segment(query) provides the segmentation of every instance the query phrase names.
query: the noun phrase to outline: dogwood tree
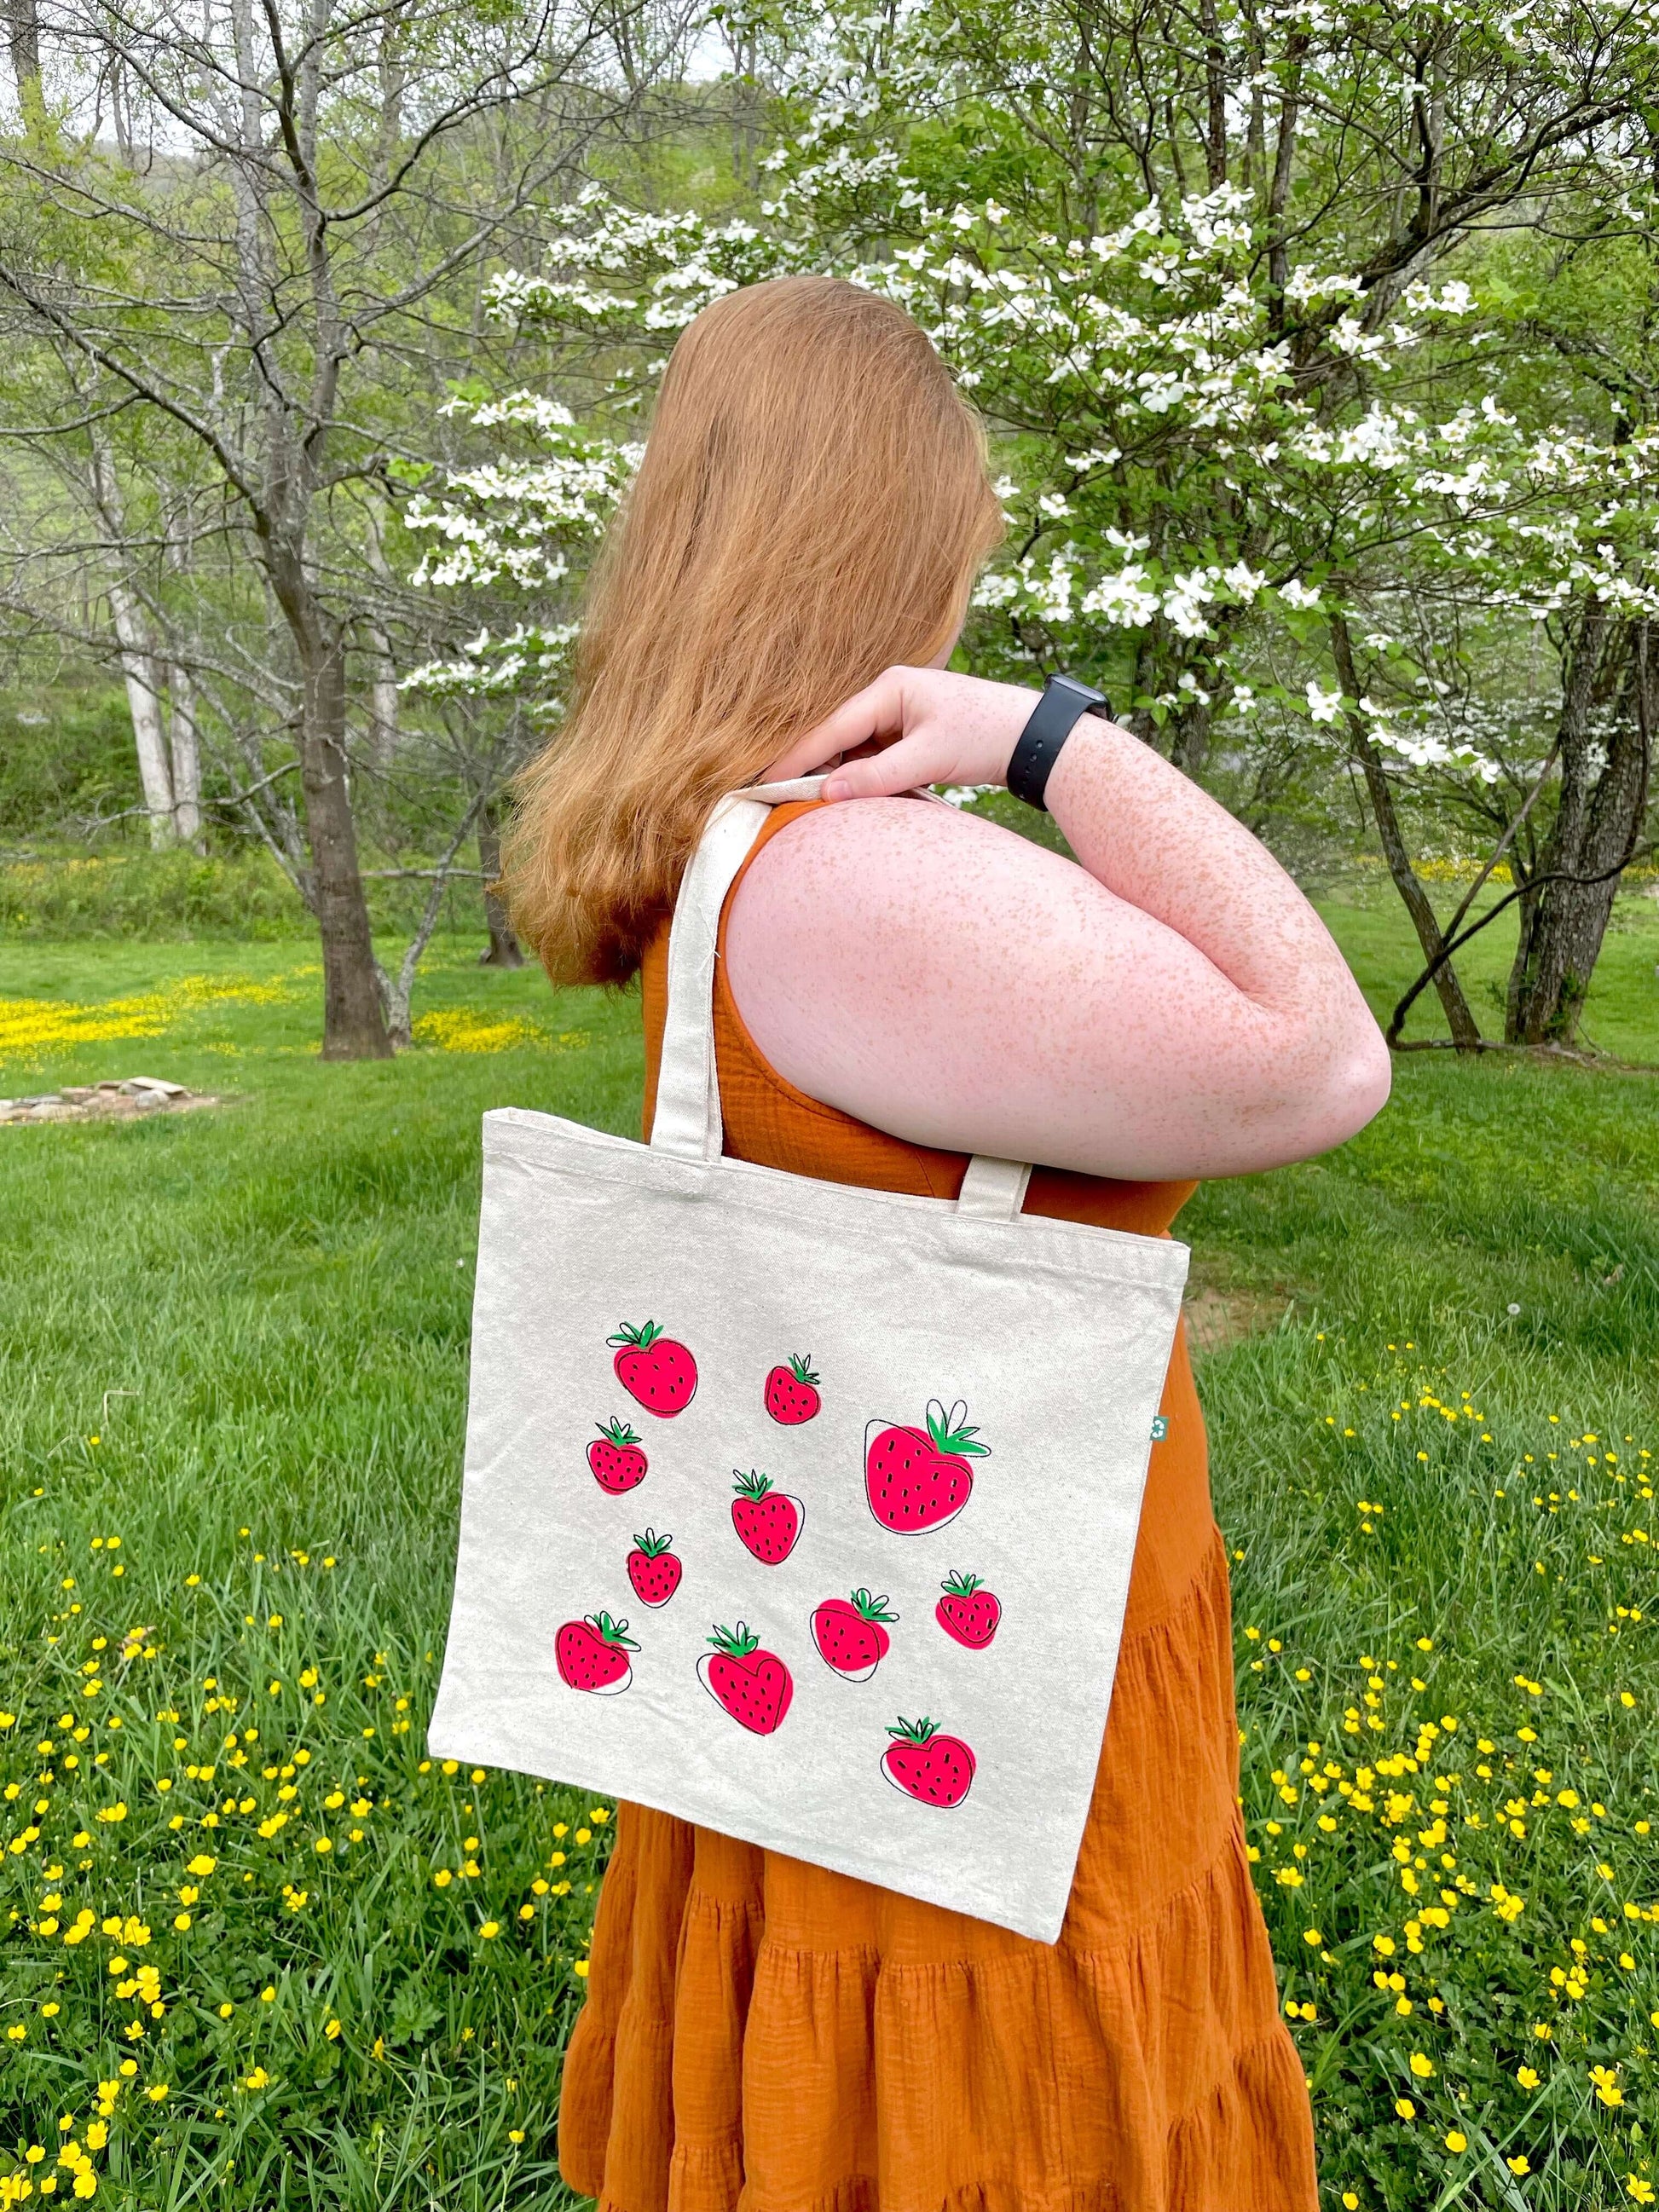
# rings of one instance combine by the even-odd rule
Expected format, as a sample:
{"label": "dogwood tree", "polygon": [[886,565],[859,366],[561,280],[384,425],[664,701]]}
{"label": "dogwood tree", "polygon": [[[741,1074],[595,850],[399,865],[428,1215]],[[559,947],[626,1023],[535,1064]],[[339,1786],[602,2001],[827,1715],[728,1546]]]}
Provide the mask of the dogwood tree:
{"label": "dogwood tree", "polygon": [[[537,436],[542,450],[458,479],[409,517],[441,544],[424,574],[452,586],[513,580],[540,603],[555,590],[562,619],[486,636],[433,681],[544,683],[556,712],[574,574],[629,466],[629,432],[673,336],[711,299],[738,284],[826,267],[891,297],[921,321],[995,430],[1009,539],[980,584],[968,649],[985,671],[1026,675],[1063,665],[1105,689],[1120,716],[1195,773],[1291,738],[1300,764],[1356,771],[1457,1042],[1479,1041],[1430,897],[1412,866],[1396,793],[1452,790],[1486,811],[1551,757],[1532,717],[1454,719],[1484,641],[1594,602],[1628,623],[1650,618],[1653,452],[1649,437],[1538,419],[1504,400],[1513,338],[1472,282],[1442,264],[1508,194],[1586,189],[1621,100],[1571,13],[1434,15],[1417,78],[1400,74],[1410,40],[1379,40],[1376,11],[1297,9],[1264,25],[1230,13],[1202,53],[1169,49],[1170,84],[1135,125],[1105,62],[1087,60],[1073,15],[1038,15],[1014,38],[1000,15],[841,22],[786,74],[759,204],[742,219],[637,210],[596,186],[568,207],[547,266],[497,278],[490,310],[552,340],[563,358],[621,361],[585,432],[520,394],[494,416]],[[1401,215],[1397,189],[1413,159],[1432,188]],[[1183,190],[1183,139],[1205,152],[1204,190]],[[1037,97],[1043,83],[1078,93],[1063,125]],[[1365,161],[1345,151],[1362,115],[1372,125]],[[1397,204],[1379,220],[1378,193],[1392,176]],[[1467,143],[1445,143],[1455,109]]]}

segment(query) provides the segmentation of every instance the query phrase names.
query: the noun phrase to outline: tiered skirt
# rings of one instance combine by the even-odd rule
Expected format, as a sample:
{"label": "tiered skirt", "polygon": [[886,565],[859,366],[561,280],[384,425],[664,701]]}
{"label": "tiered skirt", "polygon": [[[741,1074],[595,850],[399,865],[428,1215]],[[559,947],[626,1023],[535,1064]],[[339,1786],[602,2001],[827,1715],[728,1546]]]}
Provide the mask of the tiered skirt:
{"label": "tiered skirt", "polygon": [[601,1895],[586,2002],[567,2054],[559,2149],[566,2180],[607,2212],[1314,2212],[1317,2203],[1308,2087],[1279,2009],[1274,1968],[1249,1869],[1237,1796],[1237,1744],[1225,1553],[1213,1532],[1197,1575],[1160,1616],[1127,1631],[1066,1928],[1053,1948],[626,1804]]}

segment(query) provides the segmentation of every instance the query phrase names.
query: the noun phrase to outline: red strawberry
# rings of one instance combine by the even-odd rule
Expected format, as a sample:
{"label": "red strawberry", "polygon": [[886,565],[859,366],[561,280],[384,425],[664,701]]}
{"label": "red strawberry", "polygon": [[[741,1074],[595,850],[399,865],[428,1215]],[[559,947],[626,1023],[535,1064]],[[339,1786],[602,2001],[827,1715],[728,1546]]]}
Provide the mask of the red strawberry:
{"label": "red strawberry", "polygon": [[908,1534],[943,1526],[963,1510],[971,1492],[973,1476],[968,1460],[988,1455],[988,1448],[975,1440],[977,1429],[964,1425],[966,1402],[958,1402],[947,1415],[940,1401],[932,1401],[927,1407],[926,1431],[911,1426],[866,1425],[866,1492],[872,1512],[882,1526],[896,1533]]}
{"label": "red strawberry", "polygon": [[936,1620],[945,1632],[968,1649],[981,1650],[992,1643],[1002,1616],[1000,1600],[982,1585],[981,1579],[971,1574],[953,1572],[942,1585],[945,1593],[935,1607]]}
{"label": "red strawberry", "polygon": [[776,1365],[768,1373],[763,1391],[763,1405],[769,1416],[782,1425],[797,1425],[814,1419],[820,1410],[819,1377],[810,1367],[810,1356],[792,1356],[788,1366]]}
{"label": "red strawberry", "polygon": [[881,1623],[896,1620],[898,1616],[884,1610],[888,1601],[884,1595],[872,1599],[868,1590],[861,1588],[852,1592],[849,1600],[833,1598],[823,1601],[812,1613],[811,1625],[814,1643],[828,1666],[845,1680],[860,1682],[868,1680],[890,1647],[890,1638]]}
{"label": "red strawberry", "polygon": [[605,1695],[620,1693],[630,1685],[632,1669],[625,1653],[639,1647],[626,1637],[627,1620],[616,1621],[604,1611],[583,1620],[567,1622],[558,1629],[556,1639],[556,1662],[561,1679],[573,1689]]}
{"label": "red strawberry", "polygon": [[969,1747],[957,1737],[939,1733],[936,1723],[927,1717],[913,1724],[901,1718],[897,1726],[887,1731],[894,1739],[881,1759],[884,1774],[894,1785],[919,1802],[945,1809],[962,1803],[974,1780],[976,1761]]}
{"label": "red strawberry", "polygon": [[635,1431],[614,1416],[610,1424],[599,1425],[600,1436],[586,1447],[589,1467],[600,1487],[609,1494],[622,1494],[632,1489],[646,1476],[648,1463]]}
{"label": "red strawberry", "polygon": [[684,1410],[695,1395],[698,1377],[695,1360],[686,1346],[665,1336],[654,1322],[649,1321],[641,1328],[624,1323],[606,1341],[619,1347],[612,1364],[623,1388],[654,1417],[669,1418]]}
{"label": "red strawberry", "polygon": [[666,1603],[679,1586],[684,1563],[670,1549],[672,1535],[659,1536],[649,1528],[643,1535],[635,1535],[635,1548],[627,1557],[626,1568],[632,1587],[641,1602],[654,1608]]}
{"label": "red strawberry", "polygon": [[769,1565],[781,1564],[793,1548],[804,1523],[804,1506],[799,1499],[775,1490],[769,1477],[752,1472],[748,1475],[737,1474],[737,1492],[731,1509],[733,1523],[740,1540],[757,1559]]}
{"label": "red strawberry", "polygon": [[778,1729],[789,1709],[794,1686],[788,1668],[776,1654],[758,1648],[759,1638],[740,1620],[735,1632],[717,1625],[714,1634],[707,1640],[715,1648],[699,1659],[697,1671],[704,1686],[732,1718],[754,1735],[769,1735]]}

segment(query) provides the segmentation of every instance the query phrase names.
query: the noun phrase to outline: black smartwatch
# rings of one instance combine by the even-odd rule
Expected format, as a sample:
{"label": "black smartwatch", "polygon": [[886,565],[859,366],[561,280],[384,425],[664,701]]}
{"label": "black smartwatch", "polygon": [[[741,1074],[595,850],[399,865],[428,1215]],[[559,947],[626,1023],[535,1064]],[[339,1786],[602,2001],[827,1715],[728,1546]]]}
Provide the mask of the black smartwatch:
{"label": "black smartwatch", "polygon": [[1006,781],[1008,790],[1035,808],[1046,811],[1045,792],[1052,770],[1078,720],[1085,713],[1105,711],[1107,703],[1103,694],[1065,675],[1050,676],[1015,745],[1009,763]]}

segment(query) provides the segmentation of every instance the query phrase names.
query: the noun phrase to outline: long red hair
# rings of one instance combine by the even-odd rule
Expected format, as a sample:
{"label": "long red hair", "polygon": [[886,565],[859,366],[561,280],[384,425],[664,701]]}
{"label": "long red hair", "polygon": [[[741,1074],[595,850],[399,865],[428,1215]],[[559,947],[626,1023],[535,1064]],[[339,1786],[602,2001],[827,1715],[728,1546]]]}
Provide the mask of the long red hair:
{"label": "long red hair", "polygon": [[586,603],[569,714],[559,735],[525,772],[505,844],[504,878],[514,922],[556,982],[626,981],[674,897],[686,860],[719,797],[756,779],[788,744],[890,664],[926,662],[951,638],[981,562],[1000,538],[1003,519],[988,481],[984,434],[923,331],[897,307],[840,279],[796,276],[738,290],[708,307],[679,337],[665,371],[642,464],[600,551]]}

